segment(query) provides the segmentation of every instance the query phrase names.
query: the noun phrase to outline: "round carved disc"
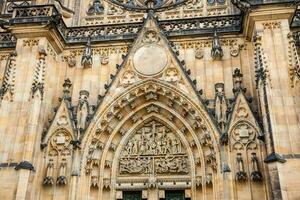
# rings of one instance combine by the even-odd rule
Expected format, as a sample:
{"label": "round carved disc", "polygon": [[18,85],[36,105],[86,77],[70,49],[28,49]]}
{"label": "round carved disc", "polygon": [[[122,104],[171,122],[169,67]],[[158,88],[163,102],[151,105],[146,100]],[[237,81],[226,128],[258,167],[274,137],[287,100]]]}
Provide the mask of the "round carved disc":
{"label": "round carved disc", "polygon": [[163,70],[167,64],[168,58],[167,60],[167,55],[163,48],[162,48],[157,45],[147,45],[138,49],[135,54],[133,58],[133,63],[136,70],[143,75],[148,76],[156,75],[157,74]]}

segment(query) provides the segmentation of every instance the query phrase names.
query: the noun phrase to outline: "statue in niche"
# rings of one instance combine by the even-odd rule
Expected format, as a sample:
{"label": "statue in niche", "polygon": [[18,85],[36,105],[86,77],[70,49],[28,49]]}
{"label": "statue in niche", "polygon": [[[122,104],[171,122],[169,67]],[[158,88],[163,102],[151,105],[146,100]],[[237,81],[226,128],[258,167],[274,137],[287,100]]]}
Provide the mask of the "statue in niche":
{"label": "statue in niche", "polygon": [[94,0],[94,2],[92,4],[89,8],[87,14],[91,15],[92,14],[100,14],[104,13],[104,7],[100,1],[101,0]]}
{"label": "statue in niche", "polygon": [[62,159],[59,170],[59,174],[57,178],[57,184],[60,185],[66,185],[67,183],[66,172],[66,168],[67,164],[66,159]]}
{"label": "statue in niche", "polygon": [[47,166],[46,175],[43,181],[43,184],[46,185],[53,185],[54,181],[53,174],[54,168],[54,164],[52,159],[50,159],[48,164]]}
{"label": "statue in niche", "polygon": [[252,170],[251,175],[251,180],[255,182],[259,182],[262,181],[262,174],[259,169],[258,160],[257,155],[256,157],[256,153],[252,153],[251,156],[251,166]]}
{"label": "statue in niche", "polygon": [[224,90],[224,84],[222,83],[219,83],[215,84],[215,117],[222,132],[226,131],[225,130],[225,126],[227,122],[227,109],[228,109],[226,100]]}
{"label": "statue in niche", "polygon": [[241,181],[246,181],[247,179],[247,175],[244,169],[244,162],[242,156],[242,155],[243,154],[239,153],[238,152],[236,160],[237,162],[237,167],[236,180],[240,181],[243,182]]}
{"label": "statue in niche", "polygon": [[188,173],[188,165],[187,156],[183,148],[182,149],[182,144],[179,138],[175,137],[175,135],[170,129],[163,125],[153,120],[142,127],[138,129],[131,139],[126,144],[124,149],[121,154],[121,157],[119,161],[120,174],[150,174],[155,172],[158,173]]}
{"label": "statue in niche", "polygon": [[85,130],[87,121],[88,120],[89,112],[89,104],[88,102],[89,92],[85,90],[81,90],[79,94],[79,100],[77,110],[77,129],[81,131]]}

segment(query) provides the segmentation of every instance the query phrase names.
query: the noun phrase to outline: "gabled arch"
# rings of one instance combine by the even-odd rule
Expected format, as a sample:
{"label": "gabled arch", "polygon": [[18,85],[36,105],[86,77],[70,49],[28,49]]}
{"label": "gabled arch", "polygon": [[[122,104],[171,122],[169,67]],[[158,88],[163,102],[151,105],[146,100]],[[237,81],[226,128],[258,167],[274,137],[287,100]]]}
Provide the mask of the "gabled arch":
{"label": "gabled arch", "polygon": [[146,79],[136,84],[125,89],[121,92],[109,98],[109,100],[106,99],[107,102],[102,102],[102,104],[94,116],[94,120],[92,121],[87,129],[85,134],[82,139],[82,146],[84,149],[91,137],[93,132],[97,132],[97,130],[102,129],[101,124],[107,124],[110,120],[113,117],[119,113],[120,109],[132,103],[135,99],[139,98],[144,95],[151,94],[164,95],[168,99],[172,101],[177,102],[182,105],[182,108],[186,111],[190,112],[195,116],[196,120],[201,120],[202,125],[204,123],[211,132],[216,144],[219,144],[218,137],[219,139],[219,133],[217,128],[213,120],[209,115],[201,101],[193,96],[193,99],[188,96],[189,94],[180,90],[173,85],[161,80],[155,79]]}
{"label": "gabled arch", "polygon": [[[99,109],[94,117],[95,121],[90,124],[82,141],[82,146],[83,152],[81,173],[82,177],[89,178],[85,177],[85,173],[90,173],[90,169],[96,164],[100,173],[98,182],[94,183],[101,188],[110,187],[112,196],[115,188],[110,184],[115,184],[116,177],[116,160],[118,157],[120,141],[124,141],[124,138],[131,134],[125,131],[128,127],[132,127],[136,126],[146,119],[146,116],[154,116],[165,123],[173,126],[181,136],[182,141],[186,141],[186,145],[189,146],[194,166],[191,179],[191,187],[195,187],[197,176],[201,175],[202,179],[197,184],[203,185],[203,191],[206,191],[205,181],[206,173],[210,173],[212,177],[220,173],[220,148],[218,139],[219,135],[217,130],[201,103],[196,103],[194,99],[189,98],[187,94],[183,93],[171,84],[166,83],[160,80],[148,79],[128,88],[110,102],[105,102],[106,106]],[[101,158],[96,162],[92,162],[93,156],[93,151],[98,148],[101,153]],[[217,178],[212,181],[217,189],[220,185],[221,179]],[[105,174],[111,174],[110,177],[105,177]],[[90,167],[86,172],[86,166]],[[89,187],[84,190],[88,191]]]}

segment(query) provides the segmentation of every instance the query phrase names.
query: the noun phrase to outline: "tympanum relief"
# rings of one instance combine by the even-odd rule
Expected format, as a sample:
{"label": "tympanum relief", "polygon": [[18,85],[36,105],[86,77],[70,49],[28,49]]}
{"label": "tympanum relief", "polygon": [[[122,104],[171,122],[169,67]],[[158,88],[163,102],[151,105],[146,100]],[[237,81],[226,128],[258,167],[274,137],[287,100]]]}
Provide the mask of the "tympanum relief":
{"label": "tympanum relief", "polygon": [[175,174],[173,173],[182,174],[188,174],[189,170],[188,161],[187,155],[183,146],[180,139],[176,137],[172,130],[160,123],[156,121],[151,121],[136,131],[133,135],[127,142],[121,154],[119,162],[119,171],[120,175],[141,174]]}

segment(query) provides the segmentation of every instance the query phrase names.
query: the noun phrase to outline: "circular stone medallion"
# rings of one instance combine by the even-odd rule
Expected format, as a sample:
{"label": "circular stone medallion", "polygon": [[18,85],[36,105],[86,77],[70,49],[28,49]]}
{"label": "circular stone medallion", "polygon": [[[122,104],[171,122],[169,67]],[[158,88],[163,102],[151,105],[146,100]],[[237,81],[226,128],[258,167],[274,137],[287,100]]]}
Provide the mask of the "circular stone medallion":
{"label": "circular stone medallion", "polygon": [[162,48],[157,45],[147,45],[138,49],[135,53],[133,59],[133,63],[136,70],[141,74],[147,76],[152,76],[157,74],[163,70],[167,64],[168,58],[167,60],[167,55],[163,48]]}

